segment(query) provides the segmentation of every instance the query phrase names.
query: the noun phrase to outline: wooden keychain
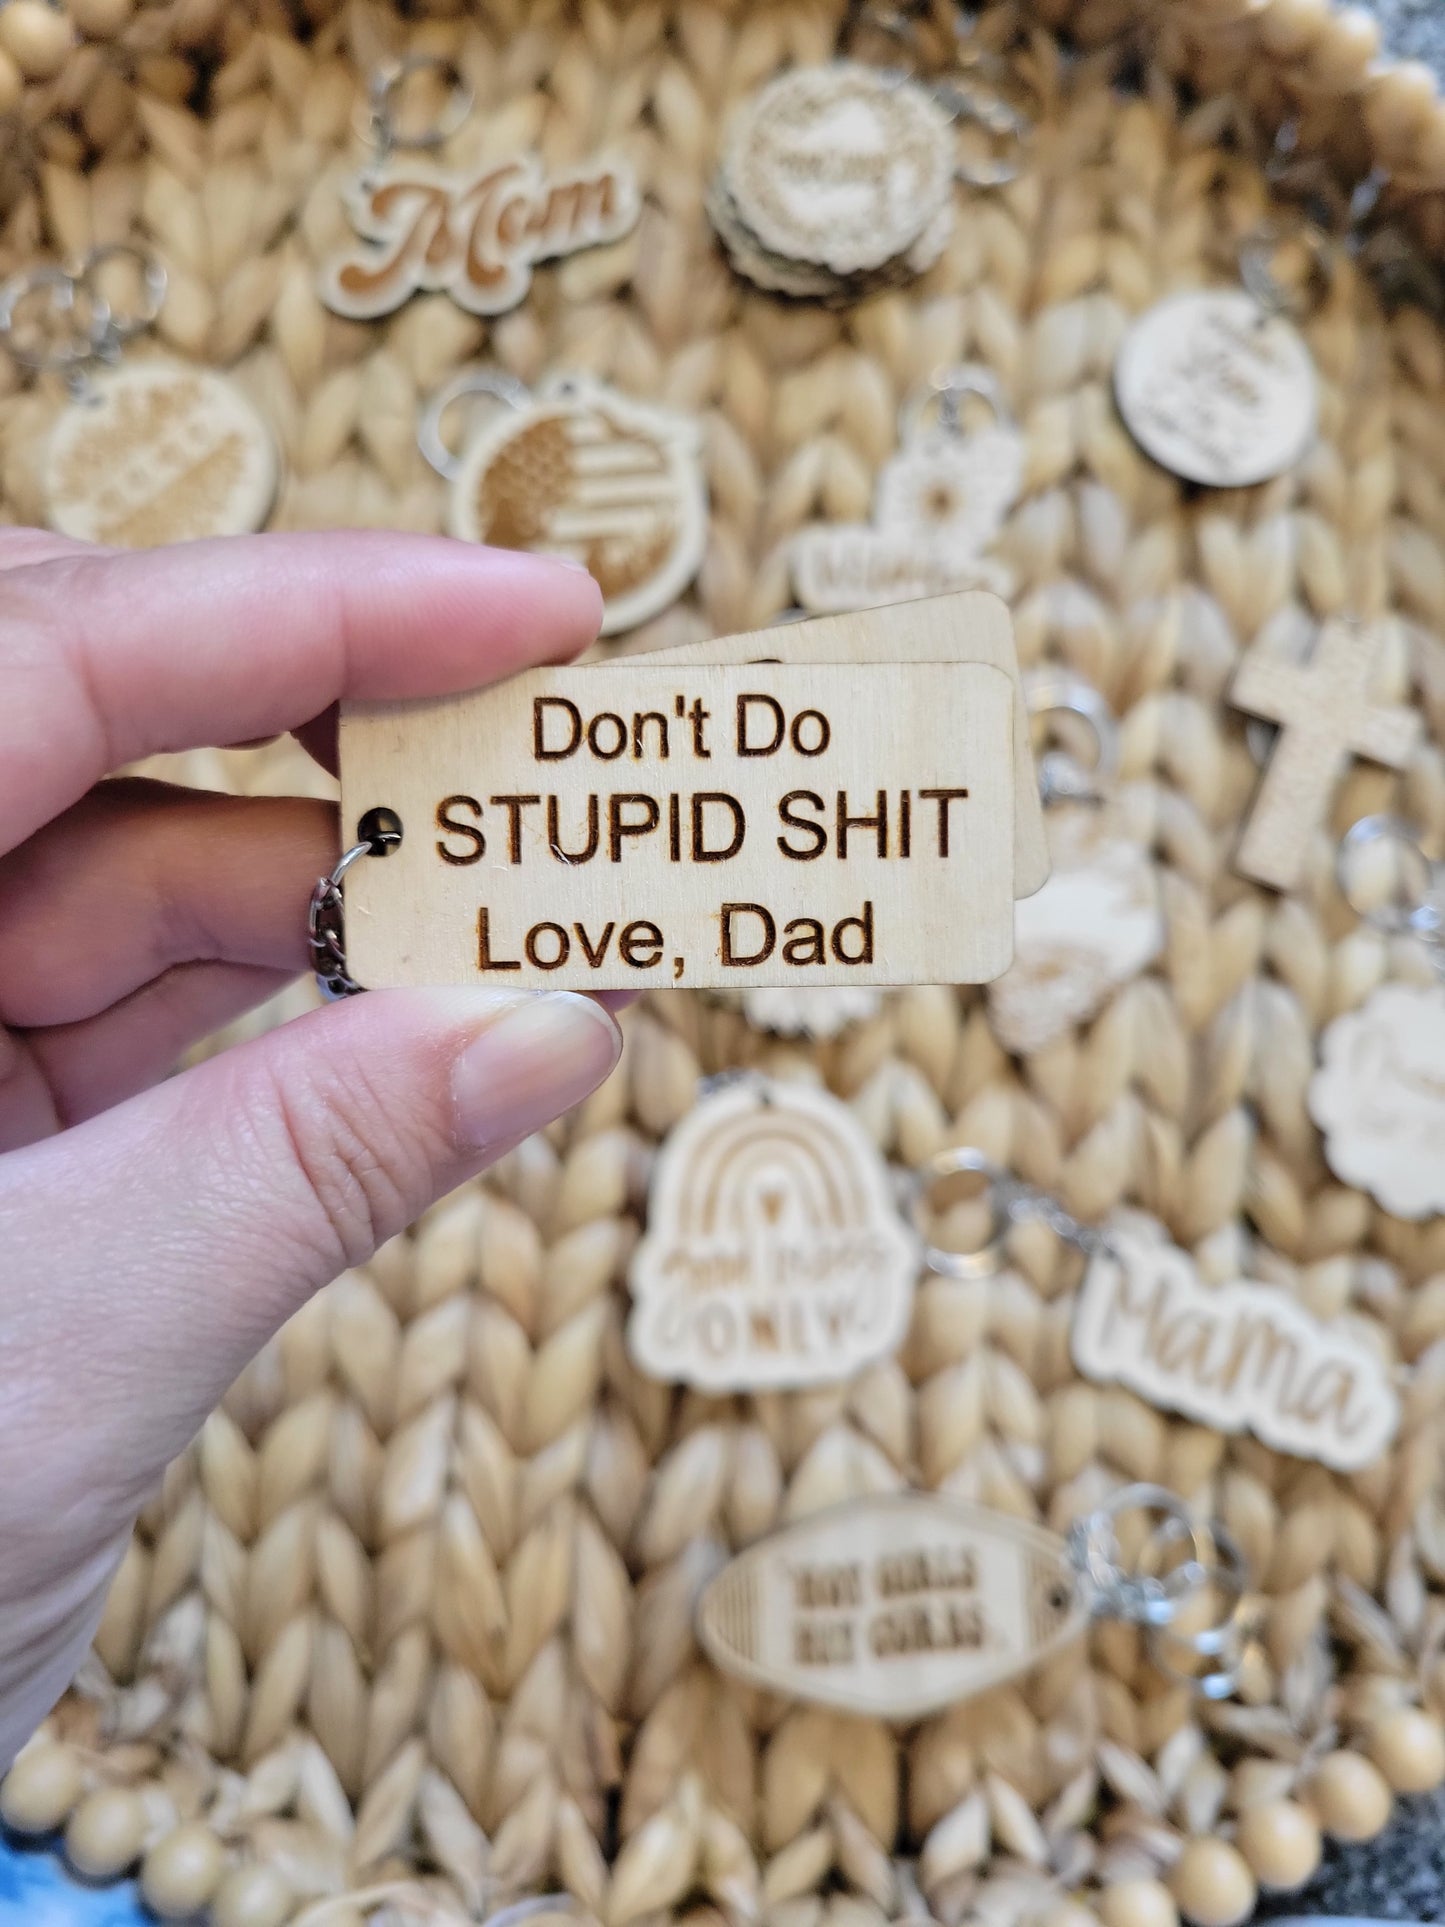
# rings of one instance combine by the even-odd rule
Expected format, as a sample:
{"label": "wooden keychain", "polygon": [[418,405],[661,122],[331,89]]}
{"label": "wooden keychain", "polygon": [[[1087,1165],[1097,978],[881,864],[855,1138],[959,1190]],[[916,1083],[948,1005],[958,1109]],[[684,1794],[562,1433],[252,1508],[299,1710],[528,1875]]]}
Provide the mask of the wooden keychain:
{"label": "wooden keychain", "polygon": [[[771,1692],[880,1719],[912,1722],[1030,1671],[1083,1634],[1091,1620],[1118,1620],[1142,1629],[1158,1670],[1205,1700],[1220,1701],[1234,1692],[1249,1648],[1248,1568],[1236,1541],[1219,1522],[1203,1523],[1181,1498],[1161,1486],[1124,1485],[1065,1534],[942,1494],[914,1491],[869,1496],[818,1511],[746,1547],[702,1592],[695,1617],[699,1644],[719,1670]],[[1125,1558],[1120,1537],[1125,1520],[1138,1557]]]}
{"label": "wooden keychain", "polygon": [[1284,473],[1298,462],[1314,439],[1318,405],[1317,380],[1311,354],[1295,323],[1322,301],[1332,279],[1330,244],[1318,229],[1302,225],[1297,236],[1308,257],[1310,273],[1304,291],[1292,292],[1276,275],[1273,264],[1285,236],[1273,225],[1260,225],[1243,239],[1238,254],[1241,288],[1188,290],[1165,297],[1131,325],[1115,361],[1114,384],[1119,413],[1136,442],[1159,464],[1185,480],[1214,487],[1252,486]]}
{"label": "wooden keychain", "polygon": [[1142,1212],[1119,1211],[1102,1228],[1082,1224],[1058,1200],[998,1168],[982,1151],[965,1145],[940,1151],[916,1177],[916,1210],[933,1208],[961,1178],[980,1186],[987,1231],[981,1245],[955,1254],[928,1241],[923,1258],[930,1269],[965,1278],[991,1275],[1004,1268],[1007,1235],[1017,1223],[1040,1222],[1087,1257],[1087,1268],[1075,1297],[1070,1346],[1077,1369],[1098,1382],[1124,1385],[1154,1405],[1225,1433],[1249,1432],[1271,1448],[1347,1471],[1358,1471],[1380,1459],[1398,1430],[1402,1410],[1389,1373],[1376,1348],[1361,1340],[1346,1319],[1324,1324],[1281,1288],[1241,1276],[1205,1278],[1191,1255],[1172,1242],[1163,1226]]}
{"label": "wooden keychain", "polygon": [[[900,447],[878,476],[872,524],[815,524],[794,539],[791,556],[794,591],[803,610],[820,614],[876,606],[968,588],[985,588],[1006,598],[1013,590],[1013,575],[1006,565],[988,555],[1022,486],[1027,448],[995,375],[973,363],[940,369],[905,405],[900,416]],[[987,428],[968,430],[963,408],[970,397],[984,403],[992,418]]]}
{"label": "wooden keychain", "polygon": [[[1394,818],[1377,814],[1358,821],[1341,842],[1336,865],[1340,891],[1370,929],[1392,941],[1412,938],[1416,964],[1423,949],[1426,972],[1380,981],[1360,1005],[1334,1018],[1322,1037],[1319,1067],[1310,1084],[1309,1111],[1324,1134],[1327,1161],[1343,1182],[1367,1190],[1392,1216],[1419,1221],[1445,1210],[1445,866],[1430,863],[1406,825]],[[1382,858],[1397,858],[1394,883],[1383,899],[1365,897],[1361,886]]]}
{"label": "wooden keychain", "polygon": [[[448,530],[459,539],[574,558],[586,566],[603,591],[602,635],[636,628],[666,608],[689,586],[701,564],[707,537],[707,497],[700,461],[700,430],[687,416],[635,401],[588,374],[552,375],[535,391],[498,369],[463,369],[431,398],[421,416],[417,437],[423,455],[449,485]],[[478,411],[457,453],[442,432],[447,413],[467,399],[492,404]]]}
{"label": "wooden keychain", "polygon": [[[48,524],[59,533],[108,546],[133,548],[252,531],[263,525],[275,497],[279,468],[275,444],[263,419],[241,390],[223,374],[165,357],[120,360],[123,347],[154,324],[164,302],[167,279],[162,263],[137,248],[111,245],[91,250],[74,273],[47,266],[18,275],[0,290],[0,341],[22,367],[63,375],[70,395],[45,444],[41,474]],[[102,293],[101,280],[115,266],[134,268],[141,295],[129,312],[119,312]]]}
{"label": "wooden keychain", "polygon": [[989,1016],[995,1035],[1008,1050],[1024,1055],[1038,1050],[1096,1014],[1113,991],[1145,970],[1162,951],[1165,935],[1158,885],[1145,847],[1125,832],[1124,811],[1111,789],[1118,758],[1118,726],[1101,696],[1079,678],[1047,670],[1025,677],[1026,694],[1035,719],[1080,727],[1092,743],[1089,762],[1060,747],[1050,748],[1038,761],[1039,783],[1048,818],[1052,873],[1041,889],[1015,906],[1015,963],[988,988]]}
{"label": "wooden keychain", "polygon": [[[494,316],[515,307],[528,292],[535,264],[621,239],[635,227],[642,205],[635,175],[625,162],[613,157],[552,176],[535,153],[521,153],[454,173],[425,160],[461,129],[473,106],[473,90],[452,61],[416,54],[378,71],[370,83],[365,133],[374,150],[371,161],[343,192],[356,242],[324,264],[318,285],[322,299],[334,312],[356,320],[388,315],[419,291],[441,291],[473,315]],[[432,125],[404,132],[395,112],[400,91],[410,79],[429,74],[450,80],[449,102]]]}

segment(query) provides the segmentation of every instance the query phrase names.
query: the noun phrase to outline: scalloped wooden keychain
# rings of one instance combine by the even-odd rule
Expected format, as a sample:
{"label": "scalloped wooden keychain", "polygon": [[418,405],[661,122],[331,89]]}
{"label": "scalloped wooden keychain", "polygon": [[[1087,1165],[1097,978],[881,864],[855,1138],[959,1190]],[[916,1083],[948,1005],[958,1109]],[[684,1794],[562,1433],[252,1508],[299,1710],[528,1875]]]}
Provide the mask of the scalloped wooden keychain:
{"label": "scalloped wooden keychain", "polygon": [[[1027,451],[996,377],[979,364],[963,364],[937,371],[924,390],[911,397],[900,415],[900,448],[880,472],[871,524],[816,524],[802,531],[794,540],[791,555],[794,590],[801,608],[819,614],[881,605],[968,588],[985,588],[1006,598],[1013,590],[1013,574],[1005,564],[988,555],[1021,488]],[[963,410],[969,397],[984,402],[992,418],[989,426],[969,432]]]}
{"label": "scalloped wooden keychain", "polygon": [[[351,319],[372,319],[392,312],[418,292],[440,291],[473,315],[494,316],[515,307],[527,294],[536,264],[622,239],[636,226],[642,205],[632,168],[618,157],[603,158],[562,174],[549,174],[536,153],[521,153],[456,172],[437,167],[422,157],[442,147],[464,125],[473,104],[472,89],[452,62],[416,54],[376,72],[369,87],[366,132],[375,154],[343,194],[357,241],[324,264],[318,284],[322,300],[335,312]],[[448,77],[451,95],[435,121],[419,129],[403,130],[397,111],[400,92],[411,79]]]}
{"label": "scalloped wooden keychain", "polygon": [[1343,838],[1336,861],[1339,889],[1367,926],[1386,940],[1414,939],[1431,973],[1381,980],[1360,1005],[1335,1017],[1323,1031],[1319,1066],[1309,1088],[1309,1109],[1323,1133],[1328,1164],[1345,1183],[1365,1189],[1393,1216],[1417,1222],[1445,1210],[1445,868],[1426,859],[1407,826],[1395,818],[1376,815],[1359,820]]}
{"label": "scalloped wooden keychain", "polygon": [[[24,368],[63,374],[70,394],[49,435],[40,464],[47,521],[58,533],[114,547],[138,547],[254,531],[264,525],[280,476],[276,447],[264,420],[237,385],[219,372],[164,357],[121,359],[121,350],[156,321],[168,281],[162,263],[137,248],[113,245],[92,250],[74,273],[46,265],[15,277],[0,290],[0,342]],[[102,293],[102,279],[123,266],[135,269],[140,292],[135,304],[123,313]]]}
{"label": "scalloped wooden keychain", "polygon": [[[638,402],[590,375],[557,373],[533,390],[498,369],[463,369],[432,397],[422,413],[417,437],[424,456],[449,484],[448,530],[459,539],[574,558],[588,569],[603,591],[602,635],[633,629],[662,611],[688,587],[701,565],[707,534],[707,496],[700,463],[700,432],[695,422],[673,411]],[[474,414],[459,452],[444,438],[445,417],[467,399],[493,405]]]}
{"label": "scalloped wooden keychain", "polygon": [[1158,883],[1146,849],[1127,832],[1123,809],[1111,790],[1118,759],[1118,727],[1102,698],[1088,683],[1057,671],[1042,670],[1025,677],[1025,692],[1034,717],[1068,730],[1077,724],[1092,741],[1091,765],[1062,746],[1049,749],[1038,761],[1040,794],[1047,806],[1052,872],[1040,891],[1016,905],[1014,963],[988,990],[990,1024],[999,1040],[1011,1052],[1028,1055],[1095,1015],[1112,992],[1147,968],[1161,952],[1165,938]]}

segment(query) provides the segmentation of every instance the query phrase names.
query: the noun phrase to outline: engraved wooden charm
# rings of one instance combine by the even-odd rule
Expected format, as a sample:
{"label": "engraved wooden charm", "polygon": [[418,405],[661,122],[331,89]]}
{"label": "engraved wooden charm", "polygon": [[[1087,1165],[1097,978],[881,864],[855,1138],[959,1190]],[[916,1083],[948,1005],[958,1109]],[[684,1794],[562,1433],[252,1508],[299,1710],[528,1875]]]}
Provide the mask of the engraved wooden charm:
{"label": "engraved wooden charm", "polygon": [[1320,1067],[1310,1083],[1310,1113],[1326,1135],[1326,1153],[1330,1166],[1344,1182],[1368,1190],[1393,1216],[1416,1221],[1445,1210],[1445,998],[1440,989],[1392,982],[1375,991],[1362,1007],[1337,1018],[1324,1033]]}
{"label": "engraved wooden charm", "polygon": [[999,422],[969,437],[941,429],[914,436],[886,466],[879,479],[873,525],[820,525],[802,531],[792,550],[793,583],[800,606],[819,613],[881,605],[976,587],[1008,596],[1014,581],[1006,566],[984,554],[998,535],[1021,484],[1025,454],[1022,436],[1011,424]]}
{"label": "engraved wooden charm", "polygon": [[1098,810],[1075,808],[1056,813],[1051,841],[1055,868],[1041,890],[1016,907],[1014,963],[989,989],[989,1014],[994,1033],[1008,1051],[1033,1053],[1097,1013],[1114,989],[1141,973],[1161,952],[1165,935],[1157,883],[1147,852],[1132,840],[1111,833]]}
{"label": "engraved wooden charm", "polygon": [[747,1548],[703,1592],[697,1615],[698,1640],[714,1665],[752,1685],[871,1717],[911,1721],[973,1696],[1038,1664],[1081,1632],[1085,1618],[1074,1573],[1057,1536],[1024,1522],[943,1497],[910,1492],[867,1499],[822,1511]]}
{"label": "engraved wooden charm", "polygon": [[701,1100],[666,1141],[654,1169],[646,1235],[633,1256],[628,1346],[640,1370],[666,1382],[689,1383],[709,1392],[778,1389],[839,1382],[895,1350],[907,1328],[920,1246],[897,1215],[882,1159],[846,1106],[822,1090],[758,1079],[737,1082]]}
{"label": "engraved wooden charm", "polygon": [[1325,821],[1335,789],[1352,754],[1399,769],[1408,762],[1421,736],[1422,716],[1410,707],[1378,703],[1373,696],[1380,637],[1371,626],[1337,619],[1324,624],[1311,657],[1303,663],[1253,650],[1238,665],[1230,689],[1230,701],[1239,708],[1280,725],[1281,733],[1270,756],[1235,857],[1235,866],[1242,874],[1281,890],[1292,889],[1299,881],[1312,838]]}
{"label": "engraved wooden charm", "polygon": [[65,407],[52,433],[45,456],[44,481],[50,525],[60,533],[108,546],[131,548],[254,531],[265,522],[275,495],[278,476],[276,449],[265,423],[235,384],[213,371],[157,359],[134,362],[88,375],[86,393]]}
{"label": "engraved wooden charm", "polygon": [[344,198],[361,244],[327,264],[320,279],[321,297],[335,312],[357,320],[390,314],[418,291],[441,291],[473,315],[494,316],[515,307],[527,293],[535,264],[620,239],[635,227],[642,205],[634,175],[621,161],[600,162],[571,174],[549,178],[537,156],[525,153],[471,174],[446,174],[413,159],[395,159],[353,181]]}
{"label": "engraved wooden charm", "polygon": [[1147,311],[1126,334],[1114,368],[1118,409],[1133,437],[1155,461],[1186,480],[1218,487],[1249,486],[1285,472],[1303,456],[1315,433],[1318,388],[1309,351],[1296,329],[1283,317],[1270,315],[1243,289],[1185,292],[1168,298]]}
{"label": "engraved wooden charm", "polygon": [[988,664],[1007,676],[1013,689],[1013,755],[1014,887],[1017,898],[1033,895],[1050,873],[1050,858],[1033,753],[1029,717],[1008,610],[998,596],[982,591],[966,591],[889,606],[886,615],[839,614],[762,631],[707,640],[651,653],[649,663],[744,662],[777,659],[792,662],[976,662]]}
{"label": "engraved wooden charm", "polygon": [[1282,1290],[1244,1279],[1206,1287],[1189,1255],[1171,1243],[1161,1226],[1140,1214],[1126,1214],[1108,1228],[1109,1249],[1093,1258],[1079,1296],[1072,1331],[1072,1354],[1082,1373],[1107,1383],[1123,1383],[1154,1404],[1224,1432],[1250,1431],[1269,1446],[1349,1472],[1371,1464],[1386,1450],[1399,1426],[1399,1403],[1377,1356],[1342,1329],[1323,1326]]}
{"label": "engraved wooden charm", "polygon": [[350,832],[374,808],[392,812],[403,828],[400,848],[353,866],[344,890],[352,973],[367,986],[446,982],[578,989],[984,981],[1006,967],[1012,953],[1011,688],[999,670],[975,664],[657,666],[636,658],[610,667],[539,670],[465,697],[350,707],[341,724],[342,810]]}
{"label": "engraved wooden charm", "polygon": [[635,627],[666,607],[686,588],[700,566],[706,540],[707,508],[696,424],[682,416],[640,404],[591,379],[568,375],[544,387],[521,409],[498,411],[466,447],[450,487],[449,532],[465,540],[572,557],[586,566],[604,592],[604,635]]}

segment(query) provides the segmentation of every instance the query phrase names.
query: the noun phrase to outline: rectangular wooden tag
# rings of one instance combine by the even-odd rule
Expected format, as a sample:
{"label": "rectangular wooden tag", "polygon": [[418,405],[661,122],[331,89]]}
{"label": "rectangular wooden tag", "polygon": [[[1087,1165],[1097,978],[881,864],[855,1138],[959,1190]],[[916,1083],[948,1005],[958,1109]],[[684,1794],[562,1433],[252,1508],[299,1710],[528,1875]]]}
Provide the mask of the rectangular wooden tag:
{"label": "rectangular wooden tag", "polygon": [[[1014,772],[1014,892],[1017,899],[1034,895],[1050,875],[1050,859],[1030,735],[1029,714],[1023,690],[1008,608],[999,597],[987,591],[966,591],[873,609],[778,625],[763,631],[722,637],[647,654],[636,659],[668,664],[758,661],[771,658],[789,662],[878,662],[884,660],[988,663],[1009,677],[1014,693],[1012,720]],[[588,666],[612,669],[618,658]]]}
{"label": "rectangular wooden tag", "polygon": [[400,819],[403,841],[392,854],[360,860],[345,878],[346,943],[352,975],[366,987],[444,983],[584,989],[991,981],[1013,955],[1012,689],[997,668],[961,663],[656,665],[641,657],[608,668],[539,669],[467,696],[349,707],[341,723],[342,816],[349,842],[366,812],[382,807]]}

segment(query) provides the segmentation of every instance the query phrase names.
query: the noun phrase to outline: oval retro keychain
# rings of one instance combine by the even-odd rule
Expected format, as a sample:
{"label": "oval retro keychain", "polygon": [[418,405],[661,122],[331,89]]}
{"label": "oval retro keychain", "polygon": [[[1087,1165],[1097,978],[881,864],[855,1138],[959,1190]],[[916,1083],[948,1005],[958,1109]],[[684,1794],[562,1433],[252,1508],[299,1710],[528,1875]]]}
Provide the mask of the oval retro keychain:
{"label": "oval retro keychain", "polygon": [[[16,277],[0,291],[0,341],[22,367],[64,374],[71,395],[48,437],[41,474],[48,523],[56,532],[109,546],[138,547],[254,531],[264,523],[274,500],[279,472],[275,445],[263,419],[236,384],[218,372],[166,358],[120,360],[123,347],[155,323],[168,285],[162,264],[136,248],[109,245],[92,251],[74,274],[47,266]],[[131,313],[118,314],[99,290],[99,273],[116,261],[132,261],[139,273],[142,299]]]}
{"label": "oval retro keychain", "polygon": [[[603,635],[635,628],[663,610],[689,586],[701,564],[707,536],[707,504],[697,423],[675,412],[641,404],[588,374],[555,374],[534,391],[498,369],[463,369],[431,398],[421,417],[417,440],[426,459],[449,483],[448,530],[459,539],[570,557],[585,565],[603,591]],[[471,397],[494,404],[472,427],[459,453],[443,437],[443,419],[454,406]]]}
{"label": "oval retro keychain", "polygon": [[1300,460],[1314,438],[1318,405],[1317,378],[1309,349],[1295,325],[1327,292],[1331,277],[1329,245],[1317,229],[1303,228],[1300,237],[1310,256],[1309,292],[1296,297],[1277,279],[1271,263],[1282,236],[1266,225],[1246,236],[1238,251],[1242,288],[1188,290],[1170,295],[1145,312],[1126,332],[1115,362],[1114,387],[1120,415],[1135,440],[1157,463],[1185,480],[1214,487],[1252,486],[1284,473]]}

